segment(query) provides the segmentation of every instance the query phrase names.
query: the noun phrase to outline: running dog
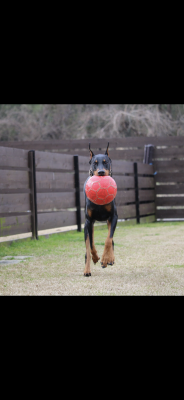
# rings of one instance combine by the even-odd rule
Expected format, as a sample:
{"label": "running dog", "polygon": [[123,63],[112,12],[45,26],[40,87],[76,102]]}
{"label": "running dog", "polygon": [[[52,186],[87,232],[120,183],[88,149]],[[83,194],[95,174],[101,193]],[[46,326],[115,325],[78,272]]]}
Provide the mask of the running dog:
{"label": "running dog", "polygon": [[94,242],[94,225],[95,221],[107,221],[108,229],[108,235],[105,244],[104,251],[102,256],[101,263],[102,268],[106,268],[108,264],[109,265],[114,265],[114,245],[113,236],[115,231],[118,218],[116,206],[114,199],[111,203],[104,205],[99,205],[95,204],[88,199],[85,193],[85,189],[87,181],[90,177],[94,175],[103,176],[108,175],[112,176],[112,162],[109,156],[109,142],[105,154],[99,154],[95,156],[93,152],[90,148],[90,144],[89,143],[90,161],[89,160],[90,167],[89,176],[85,182],[84,186],[85,202],[85,218],[86,218],[84,230],[84,234],[86,247],[85,262],[84,276],[88,277],[91,276],[90,263],[91,258],[90,253],[91,252],[93,262],[96,264],[100,258],[97,253]]}

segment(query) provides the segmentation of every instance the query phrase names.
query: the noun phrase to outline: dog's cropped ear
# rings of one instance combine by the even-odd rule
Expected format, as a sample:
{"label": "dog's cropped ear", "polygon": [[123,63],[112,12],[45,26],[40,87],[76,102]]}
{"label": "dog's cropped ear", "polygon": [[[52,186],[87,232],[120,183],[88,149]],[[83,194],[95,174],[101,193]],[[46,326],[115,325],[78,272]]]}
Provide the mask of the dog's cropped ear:
{"label": "dog's cropped ear", "polygon": [[90,155],[90,159],[89,163],[91,164],[92,157],[94,157],[94,153],[93,152],[90,148],[90,142],[89,144],[89,149]]}
{"label": "dog's cropped ear", "polygon": [[108,151],[109,145],[109,141],[107,147],[105,154],[106,155],[109,157],[109,149]]}

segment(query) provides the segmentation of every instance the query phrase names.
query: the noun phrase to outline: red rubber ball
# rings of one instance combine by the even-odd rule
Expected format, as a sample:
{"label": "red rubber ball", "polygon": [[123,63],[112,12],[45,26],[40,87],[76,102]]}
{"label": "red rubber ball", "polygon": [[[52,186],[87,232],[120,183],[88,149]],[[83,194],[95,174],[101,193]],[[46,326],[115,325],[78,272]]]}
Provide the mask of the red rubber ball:
{"label": "red rubber ball", "polygon": [[112,177],[108,176],[98,176],[94,175],[88,180],[86,184],[85,191],[87,198],[94,203],[98,205],[104,205],[109,203],[113,201],[116,196],[117,190],[117,186],[115,181]]}

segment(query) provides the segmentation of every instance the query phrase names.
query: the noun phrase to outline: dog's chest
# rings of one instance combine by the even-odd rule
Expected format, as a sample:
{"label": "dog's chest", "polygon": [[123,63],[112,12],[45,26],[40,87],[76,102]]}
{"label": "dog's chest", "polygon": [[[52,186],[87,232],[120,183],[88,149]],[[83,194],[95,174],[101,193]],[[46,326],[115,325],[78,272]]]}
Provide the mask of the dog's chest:
{"label": "dog's chest", "polygon": [[107,220],[112,214],[112,212],[111,207],[100,206],[96,206],[94,205],[91,210],[91,216],[93,220],[102,221],[107,221]]}

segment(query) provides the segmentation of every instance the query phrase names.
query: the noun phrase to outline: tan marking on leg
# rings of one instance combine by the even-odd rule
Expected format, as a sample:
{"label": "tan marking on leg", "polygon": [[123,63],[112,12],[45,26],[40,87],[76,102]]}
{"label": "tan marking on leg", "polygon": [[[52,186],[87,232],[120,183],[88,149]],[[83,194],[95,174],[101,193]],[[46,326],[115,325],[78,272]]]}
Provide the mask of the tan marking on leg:
{"label": "tan marking on leg", "polygon": [[111,223],[108,220],[108,234],[107,238],[105,242],[105,246],[101,261],[104,267],[107,267],[107,263],[114,263],[114,255],[113,246],[112,244],[113,238],[110,238]]}
{"label": "tan marking on leg", "polygon": [[87,212],[90,218],[92,217],[92,210],[88,209],[87,208]]}
{"label": "tan marking on leg", "polygon": [[94,227],[93,225],[92,232],[92,247],[91,251],[92,257],[93,262],[96,264],[100,258],[97,253],[97,252],[94,242]]}
{"label": "tan marking on leg", "polygon": [[90,268],[90,258],[91,260],[90,251],[90,244],[89,235],[87,235],[86,244],[86,253],[87,257],[84,271],[84,274],[87,274],[91,273]]}

